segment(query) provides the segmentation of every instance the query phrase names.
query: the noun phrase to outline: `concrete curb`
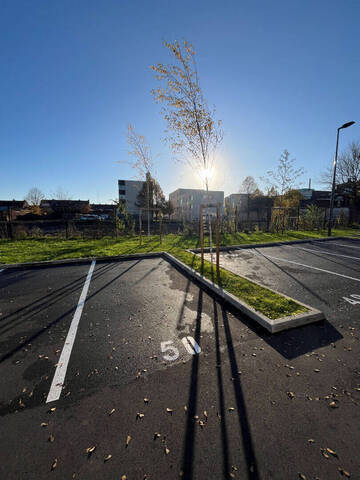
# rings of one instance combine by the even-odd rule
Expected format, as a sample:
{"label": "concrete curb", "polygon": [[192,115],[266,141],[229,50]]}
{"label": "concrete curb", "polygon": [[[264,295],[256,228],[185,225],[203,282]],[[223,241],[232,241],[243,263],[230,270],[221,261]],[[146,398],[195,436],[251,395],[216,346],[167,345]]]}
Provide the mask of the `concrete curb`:
{"label": "concrete curb", "polygon": [[309,310],[308,312],[290,316],[283,317],[273,320],[256,310],[241,300],[212,282],[202,275],[165,251],[163,257],[186,273],[189,276],[193,278],[199,283],[219,297],[230,304],[236,309],[258,323],[271,333],[275,333],[292,328],[323,320],[325,319],[325,315],[320,311],[301,302],[257,283],[258,285],[293,301],[303,306]]}
{"label": "concrete curb", "polygon": [[[225,251],[225,252],[233,250],[249,249],[254,248],[259,248],[277,246],[296,244],[306,243],[311,242],[319,242],[335,240],[355,239],[358,240],[358,238],[352,237],[346,237],[338,236],[340,237],[320,238],[318,239],[314,238],[310,238],[302,240],[298,240],[279,242],[268,242],[252,244],[235,245],[229,246],[224,246],[220,247],[220,251]],[[189,251],[196,254],[201,252],[201,249],[187,249]],[[210,247],[204,248],[204,253],[210,253]],[[212,248],[214,255],[215,253],[215,247]]]}
{"label": "concrete curb", "polygon": [[135,260],[147,258],[158,258],[163,256],[163,252],[152,252],[148,253],[143,253],[123,255],[111,256],[89,257],[77,258],[73,259],[69,259],[46,261],[32,262],[12,264],[0,264],[0,268],[5,269],[13,269],[36,268],[43,268],[55,266],[72,265],[76,265],[85,264],[90,262],[94,260],[98,263],[106,262],[111,261],[115,261]]}

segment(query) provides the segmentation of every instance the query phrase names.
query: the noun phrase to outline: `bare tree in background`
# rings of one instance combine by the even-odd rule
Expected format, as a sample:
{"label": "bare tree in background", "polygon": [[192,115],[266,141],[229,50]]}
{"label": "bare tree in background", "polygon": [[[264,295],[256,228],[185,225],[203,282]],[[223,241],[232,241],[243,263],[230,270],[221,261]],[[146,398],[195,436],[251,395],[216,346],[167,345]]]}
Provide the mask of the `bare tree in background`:
{"label": "bare tree in background", "polygon": [[[344,152],[339,157],[337,162],[336,179],[335,181],[337,185],[345,184],[353,206],[355,208],[358,200],[359,192],[358,192],[360,184],[360,142],[352,142]],[[321,175],[321,183],[330,189],[332,188],[333,170],[333,166],[329,166]]]}
{"label": "bare tree in background", "polygon": [[151,92],[156,102],[165,104],[162,113],[167,123],[167,140],[175,154],[185,154],[186,161],[193,171],[202,176],[208,191],[209,181],[213,167],[215,150],[224,137],[221,128],[221,122],[215,120],[215,109],[209,110],[200,87],[193,46],[188,41],[184,40],[180,44],[177,40],[173,43],[164,42],[165,46],[173,57],[175,63],[166,65],[158,64],[150,67],[155,73],[156,78],[162,85]]}
{"label": "bare tree in background", "polygon": [[59,186],[56,190],[51,193],[51,197],[54,199],[59,200],[72,200],[72,196],[70,195],[68,191],[66,191],[61,187]]}
{"label": "bare tree in background", "polygon": [[249,223],[250,205],[250,199],[253,194],[257,191],[259,191],[259,188],[253,176],[247,176],[243,181],[240,187],[240,193],[245,193],[247,196],[247,220]]}
{"label": "bare tree in background", "polygon": [[290,153],[285,149],[281,155],[278,162],[276,169],[267,172],[267,177],[262,179],[266,184],[270,186],[279,193],[280,197],[280,206],[282,206],[282,199],[285,193],[294,188],[295,188],[297,180],[300,177],[304,174],[304,168],[295,168],[295,158],[290,160]]}
{"label": "bare tree in background", "polygon": [[45,198],[45,196],[41,190],[36,187],[32,187],[29,191],[26,196],[25,199],[29,205],[34,206],[39,206],[41,201]]}
{"label": "bare tree in background", "polygon": [[145,137],[137,133],[132,125],[129,122],[127,129],[127,142],[131,149],[127,152],[135,160],[130,164],[137,172],[139,178],[145,182],[146,182],[147,196],[147,220],[148,240],[150,240],[150,186],[151,172],[153,168],[153,164],[150,149],[147,141]]}

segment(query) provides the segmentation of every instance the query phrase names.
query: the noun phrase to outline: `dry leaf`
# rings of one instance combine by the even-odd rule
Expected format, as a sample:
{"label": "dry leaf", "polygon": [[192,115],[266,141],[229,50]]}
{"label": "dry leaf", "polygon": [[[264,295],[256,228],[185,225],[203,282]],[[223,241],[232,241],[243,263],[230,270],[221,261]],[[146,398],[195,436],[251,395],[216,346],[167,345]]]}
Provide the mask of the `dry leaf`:
{"label": "dry leaf", "polygon": [[52,443],[54,442],[54,437],[51,433],[48,439],[49,442]]}
{"label": "dry leaf", "polygon": [[41,425],[41,427],[47,427],[48,425],[48,423],[42,422]]}
{"label": "dry leaf", "polygon": [[140,419],[144,417],[144,414],[143,413],[139,413],[138,411],[136,418],[136,419],[140,418]]}
{"label": "dry leaf", "polygon": [[149,403],[149,399],[148,398],[144,398],[144,403],[148,404]]}
{"label": "dry leaf", "polygon": [[331,401],[333,402],[330,402],[329,406],[332,408],[338,408],[338,406],[336,402],[335,401]]}
{"label": "dry leaf", "polygon": [[204,418],[205,416],[206,420],[208,419],[208,415],[206,410],[202,413],[204,413]]}
{"label": "dry leaf", "polygon": [[309,444],[310,443],[314,443],[316,441],[313,439],[308,439]]}
{"label": "dry leaf", "polygon": [[122,475],[121,480],[127,480],[127,476],[126,475]]}
{"label": "dry leaf", "polygon": [[188,408],[185,404],[184,409],[184,411],[187,412],[188,410]]}
{"label": "dry leaf", "polygon": [[58,460],[59,459],[55,458],[52,465],[51,470],[54,470],[57,466]]}
{"label": "dry leaf", "polygon": [[318,373],[321,371],[318,369],[314,369],[314,372]]}
{"label": "dry leaf", "polygon": [[106,455],[104,458],[104,462],[105,462],[111,459],[112,457],[112,455],[110,454]]}
{"label": "dry leaf", "polygon": [[49,409],[48,413],[51,413],[55,411],[56,409],[56,407],[53,407]]}
{"label": "dry leaf", "polygon": [[323,449],[321,449],[321,452],[324,457],[328,459],[329,458],[330,458],[326,451]]}
{"label": "dry leaf", "polygon": [[165,446],[165,449],[164,450],[166,455],[168,455],[170,452],[169,448]]}
{"label": "dry leaf", "polygon": [[113,414],[115,411],[114,407],[109,413],[109,416]]}
{"label": "dry leaf", "polygon": [[169,408],[166,408],[166,411],[171,414],[173,413],[173,410]]}
{"label": "dry leaf", "polygon": [[331,449],[330,448],[326,448],[327,452],[328,452],[332,455],[337,457],[337,453]]}
{"label": "dry leaf", "polygon": [[131,436],[129,435],[128,434],[126,441],[126,446],[127,448],[131,440]]}
{"label": "dry leaf", "polygon": [[287,393],[288,397],[291,399],[295,398],[295,396],[294,392],[290,392],[292,391],[288,392]]}
{"label": "dry leaf", "polygon": [[304,474],[300,473],[299,474],[299,478],[303,480],[306,480],[306,476]]}
{"label": "dry leaf", "polygon": [[338,469],[340,473],[348,478],[350,478],[351,474],[350,476],[350,473],[342,468],[338,468]]}
{"label": "dry leaf", "polygon": [[97,446],[90,446],[92,447],[88,447],[85,451],[85,453],[89,455],[93,453],[95,451],[96,447]]}
{"label": "dry leaf", "polygon": [[154,434],[154,441],[156,438],[160,438],[161,434],[160,436],[160,433],[156,432]]}
{"label": "dry leaf", "polygon": [[233,411],[236,409],[234,407],[230,407],[229,406],[228,411]]}
{"label": "dry leaf", "polygon": [[25,393],[27,390],[27,388],[25,387],[22,389],[22,393]]}

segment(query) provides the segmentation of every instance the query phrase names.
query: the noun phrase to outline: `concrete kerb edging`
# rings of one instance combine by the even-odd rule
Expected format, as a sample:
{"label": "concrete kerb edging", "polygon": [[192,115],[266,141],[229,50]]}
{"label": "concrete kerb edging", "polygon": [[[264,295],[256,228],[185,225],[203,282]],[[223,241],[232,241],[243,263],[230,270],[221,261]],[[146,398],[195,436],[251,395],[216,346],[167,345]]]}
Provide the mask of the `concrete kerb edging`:
{"label": "concrete kerb edging", "polygon": [[299,301],[268,288],[258,284],[260,286],[274,292],[303,306],[310,311],[290,316],[283,317],[273,320],[259,312],[235,296],[223,289],[218,285],[212,282],[199,273],[165,251],[162,256],[173,264],[177,266],[189,276],[195,279],[209,290],[213,292],[219,297],[230,304],[242,313],[254,320],[271,333],[276,333],[281,331],[319,321],[324,320],[325,316],[322,312]]}
{"label": "concrete kerb edging", "polygon": [[[335,240],[339,240],[354,239],[359,240],[359,238],[353,237],[347,237],[339,236],[337,237],[313,238],[280,242],[268,242],[252,244],[235,245],[227,246],[220,246],[219,250],[225,252],[233,250],[250,249],[267,247],[297,244],[312,242],[321,242]],[[194,249],[188,249],[189,252],[194,253],[200,253],[201,249],[198,248]],[[203,249],[205,253],[210,253],[210,249],[211,248],[207,247]],[[213,253],[215,253],[215,249],[213,246]]]}
{"label": "concrete kerb edging", "polygon": [[143,253],[111,256],[89,257],[70,259],[47,261],[32,262],[12,264],[0,264],[0,268],[7,269],[41,268],[52,266],[75,265],[85,264],[90,262],[94,260],[98,263],[111,261],[115,262],[118,261],[118,262],[126,260],[135,260],[147,258],[159,258],[163,256],[163,252],[152,252],[148,253]]}

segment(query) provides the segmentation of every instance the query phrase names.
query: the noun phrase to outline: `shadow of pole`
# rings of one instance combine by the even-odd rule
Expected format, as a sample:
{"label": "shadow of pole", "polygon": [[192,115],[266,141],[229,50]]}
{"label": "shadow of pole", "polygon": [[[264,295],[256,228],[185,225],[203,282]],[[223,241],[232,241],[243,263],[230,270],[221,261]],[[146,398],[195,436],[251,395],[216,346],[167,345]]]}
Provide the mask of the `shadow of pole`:
{"label": "shadow of pole", "polygon": [[237,406],[238,417],[242,435],[246,462],[247,466],[247,478],[252,479],[260,479],[258,471],[256,458],[252,440],[250,426],[248,420],[245,401],[238,372],[239,370],[233,345],[231,332],[227,315],[225,308],[221,305],[225,333],[231,371],[233,379],[233,385]]}
{"label": "shadow of pole", "polygon": [[[197,399],[198,393],[198,385],[199,355],[193,355],[192,361],[190,385],[188,401],[188,409],[187,416],[185,437],[183,451],[183,465],[182,463],[183,478],[186,480],[192,479],[193,473],[194,454],[195,436],[195,431],[196,423],[194,418],[196,414]],[[201,289],[199,289],[195,334],[195,340],[200,346],[201,320],[203,297],[203,293]]]}
{"label": "shadow of pole", "polygon": [[220,426],[221,430],[223,461],[223,470],[224,478],[229,478],[230,469],[228,439],[225,411],[224,391],[223,386],[223,381],[221,361],[220,341],[219,336],[219,323],[218,319],[217,304],[213,298],[214,318],[214,332],[215,336],[216,356],[217,378],[219,399],[220,417]]}

